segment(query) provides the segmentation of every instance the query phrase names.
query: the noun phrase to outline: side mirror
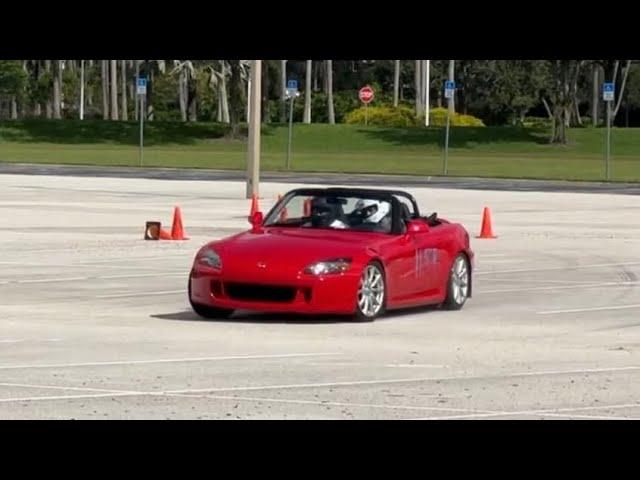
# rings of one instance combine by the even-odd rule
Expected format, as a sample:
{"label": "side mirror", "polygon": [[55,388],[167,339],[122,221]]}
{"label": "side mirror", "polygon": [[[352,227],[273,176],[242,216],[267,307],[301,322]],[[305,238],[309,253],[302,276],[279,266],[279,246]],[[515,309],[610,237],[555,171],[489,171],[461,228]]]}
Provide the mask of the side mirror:
{"label": "side mirror", "polygon": [[428,232],[430,229],[429,225],[425,222],[421,220],[410,220],[407,225],[407,233],[411,234]]}
{"label": "side mirror", "polygon": [[263,213],[259,211],[255,211],[249,218],[249,222],[250,222],[252,226],[254,231],[260,230],[261,227],[263,223],[264,218],[263,217]]}

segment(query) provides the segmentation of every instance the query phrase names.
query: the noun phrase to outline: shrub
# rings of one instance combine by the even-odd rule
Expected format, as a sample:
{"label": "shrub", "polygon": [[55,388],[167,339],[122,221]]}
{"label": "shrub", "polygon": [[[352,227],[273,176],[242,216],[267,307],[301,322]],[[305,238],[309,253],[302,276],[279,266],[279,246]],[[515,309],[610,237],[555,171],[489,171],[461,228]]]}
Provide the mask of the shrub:
{"label": "shrub", "polygon": [[363,106],[348,113],[345,117],[345,123],[352,124],[364,124],[368,116],[368,124],[373,125],[391,127],[399,127],[416,126],[419,124],[419,120],[412,109],[404,106],[395,107],[381,106],[373,106],[365,107]]}
{"label": "shrub", "polygon": [[[393,107],[389,106],[370,106],[368,109],[368,124],[389,127],[403,127],[424,125],[424,117],[420,118],[416,117],[413,108],[406,106]],[[482,120],[470,115],[466,115],[455,113],[451,118],[451,126],[462,126],[481,127],[485,126]],[[443,108],[434,108],[430,110],[430,124],[434,126],[446,126],[447,109]],[[361,107],[346,114],[345,119],[346,123],[355,124],[365,124],[365,107]]]}
{"label": "shrub", "polygon": [[[450,125],[458,127],[484,127],[485,125],[482,120],[476,117],[469,115],[454,113],[450,120]],[[447,108],[432,108],[430,111],[430,125],[437,126],[446,126]]]}

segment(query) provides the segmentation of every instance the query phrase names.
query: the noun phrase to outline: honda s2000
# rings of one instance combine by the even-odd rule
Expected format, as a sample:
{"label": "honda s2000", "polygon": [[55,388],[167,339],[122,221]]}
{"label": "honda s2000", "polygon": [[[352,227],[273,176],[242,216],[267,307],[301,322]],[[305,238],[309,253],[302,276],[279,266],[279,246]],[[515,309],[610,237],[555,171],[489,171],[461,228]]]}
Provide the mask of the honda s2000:
{"label": "honda s2000", "polygon": [[250,219],[253,227],[248,231],[206,244],[197,252],[189,278],[189,300],[195,312],[206,318],[224,318],[237,309],[270,312],[292,312],[300,314],[347,314],[360,321],[371,321],[388,310],[437,303],[448,309],[460,309],[472,293],[472,271],[474,255],[470,247],[468,234],[463,226],[433,215],[421,217],[416,200],[407,192],[375,189],[306,188],[290,191],[264,216],[258,211]]}

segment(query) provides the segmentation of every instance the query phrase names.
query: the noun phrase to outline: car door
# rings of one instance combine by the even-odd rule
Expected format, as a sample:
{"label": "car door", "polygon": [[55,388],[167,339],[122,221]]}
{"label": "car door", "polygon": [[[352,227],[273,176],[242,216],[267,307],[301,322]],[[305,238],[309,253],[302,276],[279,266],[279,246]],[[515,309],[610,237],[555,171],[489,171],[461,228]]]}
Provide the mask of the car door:
{"label": "car door", "polygon": [[413,273],[409,290],[411,296],[430,296],[436,294],[442,283],[442,270],[443,258],[445,253],[443,239],[437,230],[432,228],[423,232],[416,232],[411,234],[411,240],[414,250],[414,262]]}

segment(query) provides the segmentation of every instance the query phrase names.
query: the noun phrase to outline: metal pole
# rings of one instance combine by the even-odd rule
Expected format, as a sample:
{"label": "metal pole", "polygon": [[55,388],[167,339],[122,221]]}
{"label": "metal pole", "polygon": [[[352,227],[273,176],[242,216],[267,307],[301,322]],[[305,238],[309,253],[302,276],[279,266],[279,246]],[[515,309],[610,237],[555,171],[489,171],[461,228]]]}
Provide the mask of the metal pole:
{"label": "metal pole", "polygon": [[365,126],[369,125],[368,124],[368,103],[365,103]]}
{"label": "metal pole", "polygon": [[286,167],[288,171],[291,167],[291,156],[292,134],[292,126],[293,110],[293,106],[295,95],[291,95],[290,100],[289,122],[288,143],[287,152]]}
{"label": "metal pole", "polygon": [[[453,60],[449,60],[448,76],[448,80],[450,81],[454,81],[455,71],[455,61]],[[455,91],[451,98],[449,98],[448,107],[448,109],[451,114],[455,113],[455,107],[454,103]]]}
{"label": "metal pole", "polygon": [[80,92],[80,110],[79,117],[80,115],[80,120],[83,120],[84,116],[84,87],[85,89],[84,80],[84,60],[81,60],[81,76],[80,83],[81,81]]}
{"label": "metal pole", "polygon": [[429,110],[430,100],[429,94],[430,76],[430,60],[426,60],[426,65],[425,100],[425,126],[429,127],[430,121],[430,114]]}
{"label": "metal pole", "polygon": [[610,180],[610,159],[611,137],[611,102],[607,101],[607,131],[606,154],[606,180]]}
{"label": "metal pole", "polygon": [[144,114],[144,97],[146,96],[140,94],[140,106],[139,110],[140,128],[139,127],[140,133],[140,138],[139,161],[139,166],[142,167],[143,163],[143,147],[144,141],[143,143],[144,120],[145,115]]}
{"label": "metal pole", "polygon": [[443,164],[443,175],[447,175],[448,169],[448,152],[449,140],[450,118],[450,113],[448,109],[447,114],[446,126],[445,135],[445,146]]}
{"label": "metal pole", "polygon": [[247,84],[247,116],[246,118],[248,124],[250,117],[251,105],[250,100],[251,82],[251,78],[249,77]]}
{"label": "metal pole", "polygon": [[251,67],[251,89],[250,93],[251,115],[249,121],[247,166],[246,179],[246,198],[251,198],[255,195],[259,195],[260,152],[261,102],[261,74],[262,60],[253,60]]}

